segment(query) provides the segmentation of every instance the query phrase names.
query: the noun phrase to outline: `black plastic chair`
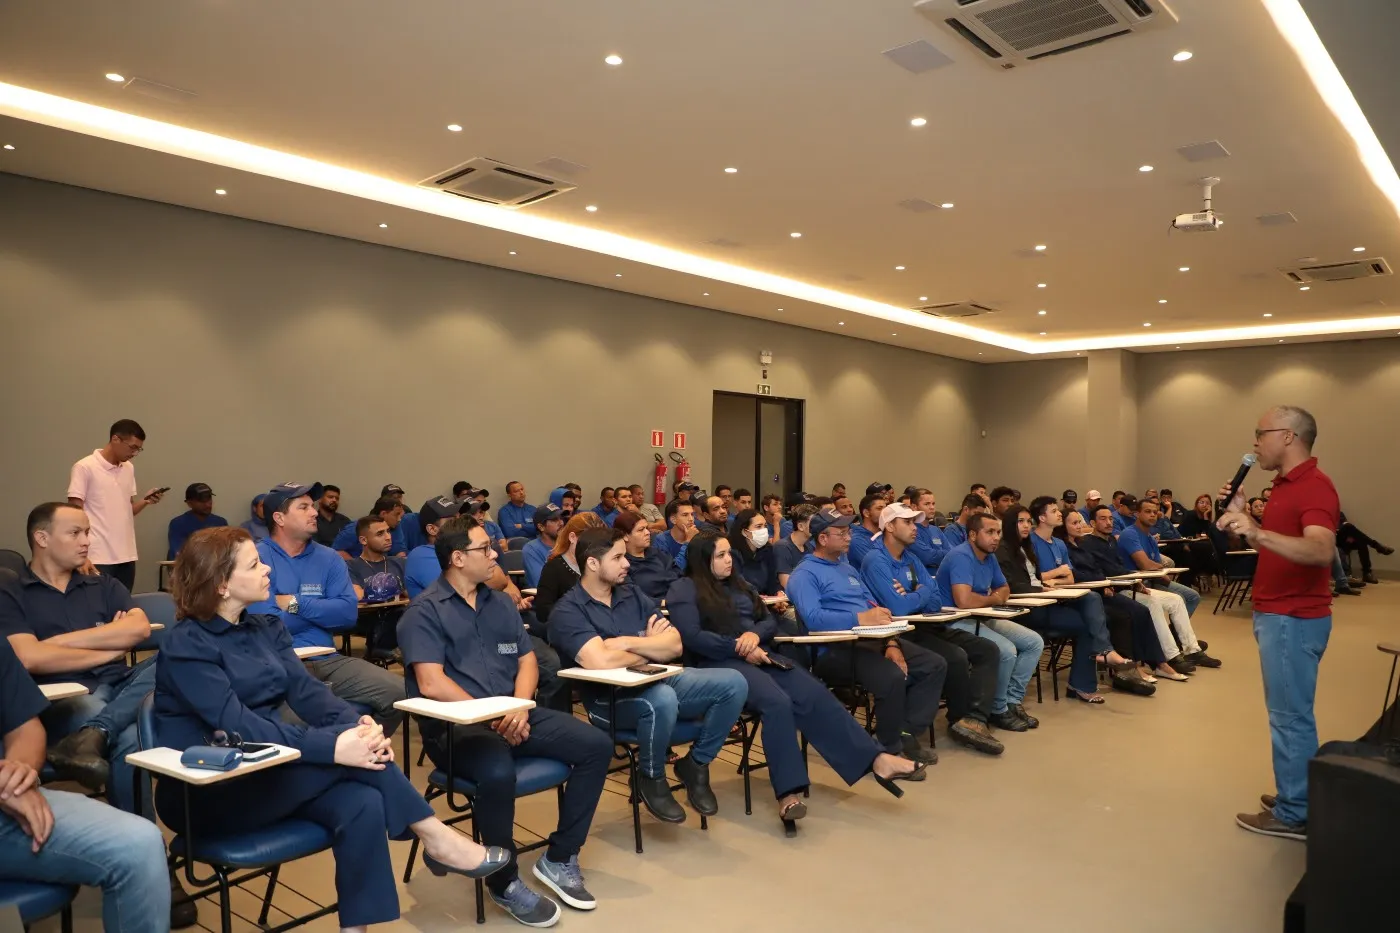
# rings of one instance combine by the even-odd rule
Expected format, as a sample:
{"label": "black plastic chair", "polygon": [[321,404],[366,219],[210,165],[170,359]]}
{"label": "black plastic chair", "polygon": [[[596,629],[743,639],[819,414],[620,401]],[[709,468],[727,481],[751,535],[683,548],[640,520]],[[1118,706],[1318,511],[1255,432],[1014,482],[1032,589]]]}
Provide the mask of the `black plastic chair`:
{"label": "black plastic chair", "polygon": [[[509,575],[524,572],[523,552],[519,550],[509,550],[498,555],[497,562],[502,571]],[[519,585],[523,582],[523,577],[513,576],[511,580]]]}
{"label": "black plastic chair", "polygon": [[1248,598],[1257,564],[1257,554],[1239,554],[1221,553],[1217,550],[1217,558],[1222,569],[1223,584],[1212,614],[1218,613],[1222,609],[1228,610]]}
{"label": "black plastic chair", "polygon": [[177,623],[173,597],[167,592],[150,592],[132,595],[132,599],[135,606],[143,611],[151,624],[161,624],[165,626],[164,630],[154,632],[144,641],[131,649],[129,656],[130,663],[134,666],[137,661],[137,654],[141,652],[158,651],[166,635]]}
{"label": "black plastic chair", "polygon": [[17,575],[23,571],[27,566],[28,562],[22,554],[13,550],[5,549],[0,549],[0,568],[11,571]]}
{"label": "black plastic chair", "polygon": [[531,539],[525,536],[507,537],[507,545],[508,551],[521,551]]}

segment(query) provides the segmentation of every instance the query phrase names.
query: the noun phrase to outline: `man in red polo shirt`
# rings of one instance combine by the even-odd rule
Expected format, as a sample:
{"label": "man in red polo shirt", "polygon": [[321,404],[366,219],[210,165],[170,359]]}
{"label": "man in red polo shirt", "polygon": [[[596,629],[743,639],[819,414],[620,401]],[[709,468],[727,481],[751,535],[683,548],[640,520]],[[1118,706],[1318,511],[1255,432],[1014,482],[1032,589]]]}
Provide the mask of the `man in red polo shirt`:
{"label": "man in red polo shirt", "polygon": [[1259,649],[1272,741],[1272,753],[1277,795],[1264,795],[1262,812],[1237,815],[1237,825],[1252,832],[1300,840],[1306,840],[1308,762],[1319,749],[1314,708],[1318,668],[1331,631],[1330,569],[1335,553],[1340,501],[1331,479],[1319,469],[1311,450],[1318,434],[1314,417],[1302,408],[1281,405],[1266,412],[1256,426],[1254,447],[1260,467],[1278,471],[1260,527],[1237,494],[1217,523],[1223,531],[1240,535],[1260,553],[1253,583],[1254,632]]}

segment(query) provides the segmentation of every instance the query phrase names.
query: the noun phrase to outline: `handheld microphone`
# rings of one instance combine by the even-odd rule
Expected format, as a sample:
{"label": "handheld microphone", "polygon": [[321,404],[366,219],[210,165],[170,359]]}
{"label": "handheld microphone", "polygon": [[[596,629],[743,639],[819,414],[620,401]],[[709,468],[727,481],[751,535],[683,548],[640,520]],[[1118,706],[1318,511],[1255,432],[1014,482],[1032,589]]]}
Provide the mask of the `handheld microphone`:
{"label": "handheld microphone", "polygon": [[1228,494],[1217,501],[1217,509],[1223,511],[1227,508],[1239,491],[1249,471],[1258,461],[1257,455],[1251,452],[1244,455],[1241,460],[1241,464],[1230,483]]}

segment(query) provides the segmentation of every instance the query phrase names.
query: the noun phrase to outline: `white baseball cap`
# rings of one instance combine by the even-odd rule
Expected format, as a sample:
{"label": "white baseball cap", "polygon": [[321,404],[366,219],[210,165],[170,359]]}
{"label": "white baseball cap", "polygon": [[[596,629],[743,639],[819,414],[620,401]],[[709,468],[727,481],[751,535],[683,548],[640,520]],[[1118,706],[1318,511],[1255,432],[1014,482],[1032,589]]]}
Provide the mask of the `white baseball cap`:
{"label": "white baseball cap", "polygon": [[927,518],[924,512],[906,506],[900,502],[896,502],[885,507],[880,513],[879,526],[882,532],[886,528],[889,522],[901,518],[911,519],[917,524],[923,524]]}
{"label": "white baseball cap", "polygon": [[1086,499],[1101,499],[1102,497],[1100,491],[1094,489],[1090,489],[1086,494]]}

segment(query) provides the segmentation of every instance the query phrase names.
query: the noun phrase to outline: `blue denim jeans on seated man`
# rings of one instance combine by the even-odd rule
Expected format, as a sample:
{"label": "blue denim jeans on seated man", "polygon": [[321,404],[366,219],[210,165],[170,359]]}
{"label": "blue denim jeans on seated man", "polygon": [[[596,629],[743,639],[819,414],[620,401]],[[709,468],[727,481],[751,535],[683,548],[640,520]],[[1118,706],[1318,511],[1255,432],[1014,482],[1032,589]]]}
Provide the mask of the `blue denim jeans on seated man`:
{"label": "blue denim jeans on seated man", "polygon": [[1308,764],[1319,748],[1314,705],[1319,664],[1328,642],[1332,623],[1331,616],[1307,619],[1277,614],[1256,612],[1253,617],[1254,631],[1260,654],[1265,699],[1271,731],[1273,767],[1278,800],[1272,812],[1277,820],[1292,825],[1306,824],[1308,805]]}
{"label": "blue denim jeans on seated man", "polygon": [[[139,749],[136,722],[141,701],[154,690],[156,655],[134,666],[124,679],[114,684],[100,684],[91,693],[54,702],[40,717],[51,744],[85,726],[101,728],[108,736],[108,756],[111,776],[107,788],[108,799],[121,810],[136,813],[132,767],[125,762],[125,756]],[[154,811],[147,797],[139,812],[154,820]]]}
{"label": "blue denim jeans on seated man", "polygon": [[949,627],[977,635],[996,644],[1000,654],[996,693],[992,700],[991,711],[993,715],[1006,712],[1009,704],[1018,704],[1023,701],[1031,678],[1040,662],[1044,647],[1043,638],[1034,631],[1014,621],[999,619],[982,619],[980,624],[974,619],[951,622]]}
{"label": "blue denim jeans on seated man", "polygon": [[163,837],[156,825],[79,794],[39,789],[54,815],[52,834],[37,854],[31,851],[32,840],[12,817],[0,813],[0,878],[93,886],[103,889],[103,930],[125,933],[166,933],[170,928],[170,889]]}
{"label": "blue denim jeans on seated man", "polygon": [[[639,768],[643,775],[652,778],[662,777],[672,732],[677,720],[701,721],[701,731],[691,748],[691,754],[697,764],[707,764],[715,758],[737,719],[747,698],[747,681],[735,670],[687,668],[677,675],[638,689],[618,689],[616,706],[617,729],[637,732],[639,743]],[[603,692],[588,703],[590,718],[604,729],[608,727],[609,706],[607,693]]]}

